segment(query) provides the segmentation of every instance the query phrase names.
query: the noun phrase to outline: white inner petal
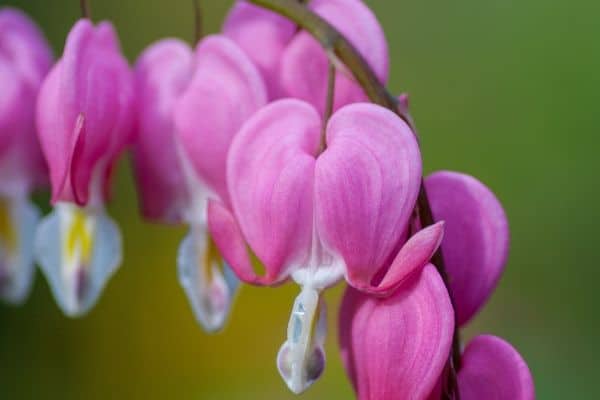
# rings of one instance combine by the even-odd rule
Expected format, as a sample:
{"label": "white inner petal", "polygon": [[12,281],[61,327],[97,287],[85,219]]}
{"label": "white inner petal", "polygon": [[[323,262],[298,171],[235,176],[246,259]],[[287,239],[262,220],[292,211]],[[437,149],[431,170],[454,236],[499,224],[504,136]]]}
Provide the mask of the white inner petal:
{"label": "white inner petal", "polygon": [[324,369],[325,363],[324,343],[326,335],[326,306],[320,296],[320,292],[311,287],[305,286],[295,301],[288,325],[286,342],[282,345],[277,357],[277,366],[282,377],[292,392],[298,394],[309,388],[321,375]]}
{"label": "white inner petal", "polygon": [[0,197],[0,298],[12,304],[19,304],[23,302],[29,293],[34,276],[33,245],[35,230],[40,217],[40,211],[26,197],[21,195],[13,197]]}

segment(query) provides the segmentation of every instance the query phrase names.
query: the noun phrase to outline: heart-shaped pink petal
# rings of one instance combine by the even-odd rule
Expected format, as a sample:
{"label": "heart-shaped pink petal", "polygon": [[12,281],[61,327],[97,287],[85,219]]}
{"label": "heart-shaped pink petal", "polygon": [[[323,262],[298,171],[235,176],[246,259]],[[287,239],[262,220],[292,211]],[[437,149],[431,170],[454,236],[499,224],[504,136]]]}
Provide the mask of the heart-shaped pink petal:
{"label": "heart-shaped pink petal", "polygon": [[397,249],[406,231],[419,191],[421,176],[421,161],[418,145],[409,127],[394,113],[382,107],[365,103],[346,106],[333,115],[327,127],[327,148],[318,159],[316,165],[315,198],[316,219],[319,236],[326,248],[342,256],[346,264],[348,278],[350,282],[369,285],[379,270],[386,267],[386,263]]}
{"label": "heart-shaped pink petal", "polygon": [[[306,260],[309,256],[313,225],[313,190],[315,155],[319,145],[321,120],[316,111],[307,103],[291,99],[274,102],[263,108],[243,126],[233,142],[229,153],[227,178],[235,217],[247,242],[258,258],[264,263],[268,277],[283,277],[291,266]],[[224,256],[229,252],[219,246]],[[234,262],[226,258],[235,270]]]}

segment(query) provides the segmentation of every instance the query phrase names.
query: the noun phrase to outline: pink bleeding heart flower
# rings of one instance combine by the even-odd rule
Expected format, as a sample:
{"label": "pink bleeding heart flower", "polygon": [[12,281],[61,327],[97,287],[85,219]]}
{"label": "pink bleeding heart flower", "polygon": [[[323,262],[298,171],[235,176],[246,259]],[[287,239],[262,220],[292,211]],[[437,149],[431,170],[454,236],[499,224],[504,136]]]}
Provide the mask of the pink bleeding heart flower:
{"label": "pink bleeding heart flower", "polygon": [[473,177],[460,173],[441,171],[431,175],[424,181],[435,218],[446,222],[446,231],[442,245],[446,269],[449,276],[450,284],[456,307],[458,323],[463,326],[475,315],[492,293],[504,269],[508,255],[509,241],[509,232],[507,218],[502,206],[494,194],[484,185]]}
{"label": "pink bleeding heart flower", "polygon": [[36,100],[41,82],[50,68],[52,61],[52,55],[48,44],[39,28],[23,12],[10,8],[0,8],[0,98],[0,222],[0,293],[0,298],[14,304],[22,303],[29,293],[34,275],[33,250],[33,241],[35,229],[40,217],[40,213],[36,206],[28,200],[31,191],[45,185],[47,181],[47,170],[39,145],[36,133],[34,114]]}
{"label": "pink bleeding heart flower", "polygon": [[36,257],[61,308],[68,316],[78,316],[88,311],[97,300],[106,282],[120,264],[122,251],[121,237],[117,225],[105,215],[104,207],[111,171],[119,154],[132,139],[134,108],[133,75],[119,48],[117,36],[111,24],[103,21],[95,27],[89,20],[79,20],[67,37],[63,55],[43,83],[37,104],[37,123],[39,139],[49,167],[54,211],[41,222],[36,235]]}
{"label": "pink bleeding heart flower", "polygon": [[190,233],[180,245],[178,260],[179,278],[198,321],[208,331],[215,331],[223,327],[238,286],[235,276],[223,261],[206,230],[206,211],[208,198],[230,205],[226,182],[226,156],[232,139],[244,121],[267,102],[266,88],[259,72],[247,55],[232,40],[220,35],[205,37],[199,44],[193,54],[188,45],[176,40],[164,40],[153,45],[142,54],[136,66],[137,91],[140,97],[139,130],[134,153],[135,166],[143,211],[147,217],[168,222],[184,221],[190,225]]}
{"label": "pink bleeding heart flower", "polygon": [[[329,58],[336,62],[335,57],[331,54],[326,54],[319,43],[306,32],[299,31],[294,23],[278,15],[239,0],[229,13],[222,31],[239,44],[259,67],[269,87],[270,98],[294,97],[310,102],[322,113],[325,106]],[[338,29],[357,49],[365,58],[380,80],[385,83],[388,79],[389,59],[387,45],[383,31],[372,11],[361,0],[311,0],[307,6]],[[337,65],[334,110],[351,103],[367,100],[361,87],[351,79],[341,66]]]}
{"label": "pink bleeding heart flower", "polygon": [[370,400],[425,399],[434,388],[448,358],[452,342],[454,321],[452,305],[443,282],[433,265],[428,264],[421,272],[387,298],[381,299],[366,295],[352,288],[346,290],[342,303],[339,319],[340,344],[343,362],[359,400]]}
{"label": "pink bleeding heart flower", "polygon": [[527,364],[518,352],[508,343],[502,339],[491,335],[480,335],[471,340],[463,353],[461,369],[458,374],[458,382],[461,399],[468,400],[490,399],[503,400],[535,400],[534,382]]}
{"label": "pink bleeding heart flower", "polygon": [[[322,128],[321,118],[313,106],[300,100],[287,99],[275,102],[263,108],[246,122],[232,143],[228,158],[227,179],[231,201],[231,210],[215,201],[209,204],[209,228],[217,245],[240,279],[257,285],[276,285],[291,277],[303,287],[294,306],[287,341],[279,353],[279,369],[293,392],[304,391],[315,379],[309,378],[313,354],[319,350],[319,335],[315,336],[313,320],[321,314],[320,292],[345,277],[350,284],[363,291],[380,296],[388,295],[426,264],[441,242],[444,224],[438,223],[417,233],[403,246],[421,181],[421,160],[417,143],[409,127],[393,112],[372,104],[356,104],[345,107],[334,113],[326,127],[327,148],[319,154]],[[265,274],[261,276],[254,271],[253,257],[264,265]]]}

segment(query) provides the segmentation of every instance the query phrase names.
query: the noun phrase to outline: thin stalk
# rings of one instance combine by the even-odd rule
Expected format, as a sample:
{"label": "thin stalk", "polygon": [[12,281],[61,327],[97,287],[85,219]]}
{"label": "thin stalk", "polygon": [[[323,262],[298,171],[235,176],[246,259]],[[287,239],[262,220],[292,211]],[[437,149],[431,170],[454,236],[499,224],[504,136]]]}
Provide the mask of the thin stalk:
{"label": "thin stalk", "polygon": [[320,150],[322,151],[326,149],[326,127],[329,120],[333,112],[335,89],[336,74],[336,70],[335,66],[333,62],[329,61],[328,66],[327,86],[327,90],[325,106],[323,117],[322,131],[321,136],[321,141]]}
{"label": "thin stalk", "polygon": [[89,1],[87,0],[80,0],[80,4],[81,14],[82,18],[89,19],[91,15]]}
{"label": "thin stalk", "polygon": [[202,8],[199,0],[192,0],[193,4],[194,12],[194,44],[196,44],[200,41],[203,36],[203,27]]}
{"label": "thin stalk", "polygon": [[[326,52],[334,56],[346,66],[372,102],[387,108],[395,112],[414,129],[412,125],[410,115],[398,107],[397,99],[387,91],[365,59],[344,36],[326,21],[310,10],[303,4],[297,0],[248,0],[253,4],[270,10],[286,17],[311,34],[322,45]],[[456,378],[456,369],[460,367],[460,342],[458,326],[455,322],[452,352],[449,356],[447,365],[448,377],[442,400],[460,400]],[[434,218],[425,187],[422,181],[417,203],[418,213],[422,226],[428,226],[434,223]],[[442,252],[440,247],[432,259],[446,286],[454,307],[454,302],[445,266]]]}

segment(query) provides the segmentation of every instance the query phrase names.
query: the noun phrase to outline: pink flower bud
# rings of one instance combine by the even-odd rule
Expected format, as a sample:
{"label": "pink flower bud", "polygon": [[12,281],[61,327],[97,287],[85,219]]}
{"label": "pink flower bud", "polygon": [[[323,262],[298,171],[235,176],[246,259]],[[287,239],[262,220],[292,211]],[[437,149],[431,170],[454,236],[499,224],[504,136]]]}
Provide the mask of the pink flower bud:
{"label": "pink flower bud", "polygon": [[436,219],[446,221],[446,233],[442,244],[445,266],[448,273],[450,286],[454,298],[459,325],[463,325],[469,321],[490,296],[502,273],[508,256],[509,236],[508,222],[504,210],[495,195],[483,184],[471,176],[453,172],[442,171],[434,173],[426,179],[425,183],[433,213]]}
{"label": "pink flower bud", "polygon": [[458,381],[461,399],[468,400],[490,399],[505,400],[535,400],[534,382],[527,364],[516,350],[508,343],[502,339],[491,335],[476,336],[467,346],[462,356],[462,367],[458,375]]}

